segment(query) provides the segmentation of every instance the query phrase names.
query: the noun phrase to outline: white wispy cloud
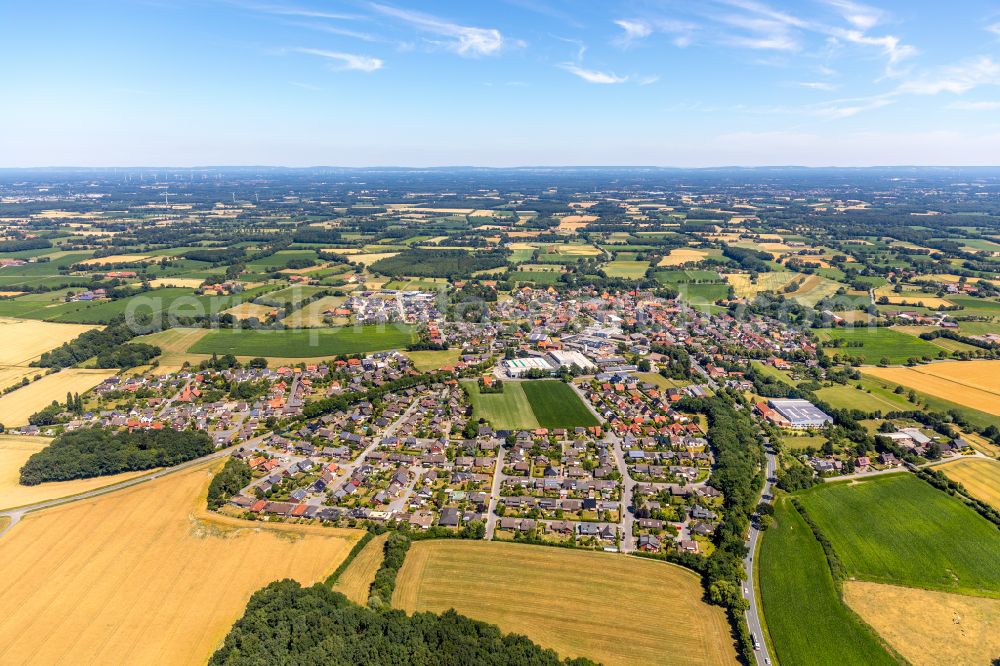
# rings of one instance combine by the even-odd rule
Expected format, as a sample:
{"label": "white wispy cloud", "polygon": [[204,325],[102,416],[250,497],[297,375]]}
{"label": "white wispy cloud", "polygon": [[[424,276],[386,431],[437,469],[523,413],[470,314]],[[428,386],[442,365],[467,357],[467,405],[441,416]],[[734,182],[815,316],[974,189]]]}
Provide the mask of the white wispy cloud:
{"label": "white wispy cloud", "polygon": [[518,40],[507,40],[498,29],[460,25],[425,13],[403,9],[376,3],[370,6],[377,12],[404,22],[422,31],[444,37],[447,41],[436,43],[462,56],[485,56],[498,54],[506,47],[524,45]]}
{"label": "white wispy cloud", "polygon": [[834,100],[830,102],[817,105],[810,110],[816,116],[824,119],[835,120],[852,117],[862,113],[884,107],[893,103],[892,99],[886,95],[881,97],[865,98],[854,100]]}
{"label": "white wispy cloud", "polygon": [[1000,85],[1000,64],[991,57],[984,55],[964,61],[961,63],[940,68],[903,82],[897,89],[898,93],[924,95],[936,95],[942,93],[962,94],[983,85]]}
{"label": "white wispy cloud", "polygon": [[1000,38],[1000,22],[996,22],[986,27],[987,31],[992,33]]}
{"label": "white wispy cloud", "polygon": [[311,55],[333,61],[333,69],[367,72],[374,72],[384,67],[384,61],[379,58],[362,55],[311,48],[295,48],[295,52]]}
{"label": "white wispy cloud", "polygon": [[290,85],[311,91],[321,91],[322,89],[321,87],[306,83],[294,81],[289,81]]}
{"label": "white wispy cloud", "polygon": [[711,38],[714,42],[738,48],[780,52],[803,52],[811,43],[808,38],[823,38],[829,48],[847,44],[876,49],[886,58],[886,75],[898,75],[896,65],[916,53],[916,49],[894,34],[872,34],[871,30],[885,21],[886,15],[882,10],[851,0],[822,0],[843,22],[804,17],[790,11],[781,10],[758,0],[715,0],[716,6],[725,9],[719,13],[704,9],[701,13],[712,25],[715,31]]}
{"label": "white wispy cloud", "polygon": [[649,36],[653,31],[652,27],[645,21],[636,19],[621,19],[613,21],[625,32],[621,38],[620,42],[627,45],[636,40],[642,39]]}
{"label": "white wispy cloud", "polygon": [[892,35],[872,36],[858,30],[847,30],[835,29],[832,34],[836,37],[854,44],[878,47],[887,58],[886,73],[891,75],[896,73],[895,67],[899,62],[916,54],[916,48],[910,45],[903,44],[900,38]]}
{"label": "white wispy cloud", "polygon": [[385,40],[373,34],[364,32],[357,31],[330,24],[313,21],[290,21],[285,24],[295,27],[298,27],[334,35],[344,36],[369,42],[380,42]]}
{"label": "white wispy cloud", "polygon": [[600,84],[618,84],[628,82],[629,76],[619,76],[609,72],[587,69],[580,66],[574,63],[562,63],[557,66],[573,74],[589,83]]}
{"label": "white wispy cloud", "polygon": [[896,101],[894,94],[888,93],[871,96],[834,99],[815,103],[757,107],[746,107],[746,111],[757,114],[770,115],[786,115],[798,118],[812,118],[831,121],[844,119],[856,116],[866,112],[888,106]]}
{"label": "white wispy cloud", "polygon": [[836,9],[845,20],[859,30],[866,31],[874,27],[883,21],[885,13],[880,9],[848,0],[826,0],[826,4]]}
{"label": "white wispy cloud", "polygon": [[227,0],[229,4],[250,11],[281,16],[336,20],[357,20],[365,18],[360,15],[326,11],[285,5],[250,2],[243,0]]}
{"label": "white wispy cloud", "polygon": [[664,18],[650,19],[642,18],[615,19],[614,24],[623,29],[623,34],[614,42],[621,46],[626,47],[637,41],[644,39],[655,33],[670,34],[672,43],[679,47],[685,47],[694,42],[695,33],[700,26],[694,22]]}
{"label": "white wispy cloud", "polygon": [[973,111],[989,111],[1000,110],[1000,101],[957,101],[948,105],[949,109]]}
{"label": "white wispy cloud", "polygon": [[838,85],[830,82],[818,81],[793,81],[792,85],[813,90],[830,91],[837,89]]}

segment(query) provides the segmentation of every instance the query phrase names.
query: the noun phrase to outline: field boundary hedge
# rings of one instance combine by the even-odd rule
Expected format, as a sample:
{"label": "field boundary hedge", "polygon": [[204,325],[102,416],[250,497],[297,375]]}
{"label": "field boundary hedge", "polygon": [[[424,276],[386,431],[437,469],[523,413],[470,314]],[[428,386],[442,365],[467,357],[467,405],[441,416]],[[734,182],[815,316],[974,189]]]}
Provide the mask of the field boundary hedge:
{"label": "field boundary hedge", "polygon": [[357,542],[349,553],[333,573],[325,579],[324,585],[332,588],[339,578],[346,570],[364,548],[376,535],[370,531],[366,531],[358,542]]}

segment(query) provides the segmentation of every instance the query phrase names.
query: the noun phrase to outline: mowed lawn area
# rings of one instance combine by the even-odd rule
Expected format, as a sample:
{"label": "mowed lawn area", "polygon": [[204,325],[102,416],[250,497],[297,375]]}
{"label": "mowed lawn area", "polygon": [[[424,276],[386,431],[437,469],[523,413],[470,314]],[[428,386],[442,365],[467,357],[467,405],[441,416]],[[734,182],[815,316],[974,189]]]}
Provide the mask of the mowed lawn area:
{"label": "mowed lawn area", "polygon": [[861,482],[839,482],[822,484],[797,495],[808,512],[831,541],[847,576],[870,581],[998,598],[1000,594],[1000,530],[963,503],[908,473],[902,473],[872,478]]}
{"label": "mowed lawn area", "polygon": [[571,428],[581,426],[594,426],[600,423],[569,385],[557,380],[532,380],[528,381],[505,381],[503,393],[481,394],[477,382],[463,382],[474,408],[473,417],[486,419],[496,429]]}
{"label": "mowed lawn area", "polygon": [[520,633],[566,657],[586,657],[610,666],[621,664],[735,664],[735,651],[723,610],[702,602],[703,592],[698,576],[686,569],[661,562],[611,554],[499,542],[441,540],[414,542],[397,579],[393,605],[409,612],[454,610],[475,619],[497,624],[503,631]]}
{"label": "mowed lawn area", "polygon": [[858,328],[847,328],[825,329],[817,332],[821,340],[844,340],[844,347],[824,347],[823,352],[829,356],[837,355],[863,358],[864,364],[875,365],[885,359],[891,364],[901,364],[912,358],[937,358],[941,349],[920,338],[883,327],[862,327]]}
{"label": "mowed lawn area", "polygon": [[403,348],[415,340],[414,326],[396,324],[383,326],[356,326],[325,329],[249,330],[224,329],[213,331],[196,341],[188,350],[192,353],[246,356],[301,358],[361,353]]}
{"label": "mowed lawn area", "polygon": [[942,472],[951,479],[962,484],[972,496],[990,504],[996,508],[1000,508],[1000,461],[979,458],[968,458],[948,463],[935,469]]}
{"label": "mowed lawn area", "polygon": [[758,566],[761,597],[766,625],[779,662],[786,664],[809,664],[837,666],[844,664],[896,664],[871,630],[858,620],[841,602],[822,547],[804,520],[786,496],[775,503],[774,525],[765,532],[761,547]]}

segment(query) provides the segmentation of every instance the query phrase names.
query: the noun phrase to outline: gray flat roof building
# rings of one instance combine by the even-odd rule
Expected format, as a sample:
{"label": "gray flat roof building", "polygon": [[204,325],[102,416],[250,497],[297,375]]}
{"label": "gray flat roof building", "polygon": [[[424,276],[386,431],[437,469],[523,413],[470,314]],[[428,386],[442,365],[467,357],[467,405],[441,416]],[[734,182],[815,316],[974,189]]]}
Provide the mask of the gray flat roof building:
{"label": "gray flat roof building", "polygon": [[786,419],[793,428],[823,427],[831,423],[833,419],[810,402],[802,399],[773,399],[768,402],[769,406]]}

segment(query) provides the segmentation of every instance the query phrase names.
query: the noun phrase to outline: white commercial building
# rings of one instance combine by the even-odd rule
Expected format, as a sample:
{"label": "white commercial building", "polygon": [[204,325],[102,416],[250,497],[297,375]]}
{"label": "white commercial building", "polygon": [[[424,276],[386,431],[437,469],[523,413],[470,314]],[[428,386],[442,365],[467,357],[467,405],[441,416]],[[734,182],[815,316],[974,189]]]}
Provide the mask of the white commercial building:
{"label": "white commercial building", "polygon": [[560,350],[549,351],[547,355],[552,364],[561,368],[568,368],[573,366],[577,366],[582,370],[588,372],[596,370],[596,366],[590,359],[580,352],[570,350],[566,351]]}
{"label": "white commercial building", "polygon": [[540,357],[524,357],[503,361],[503,366],[508,375],[512,377],[519,377],[524,375],[533,370],[540,370],[546,372],[551,372],[556,368],[551,363],[544,358]]}

